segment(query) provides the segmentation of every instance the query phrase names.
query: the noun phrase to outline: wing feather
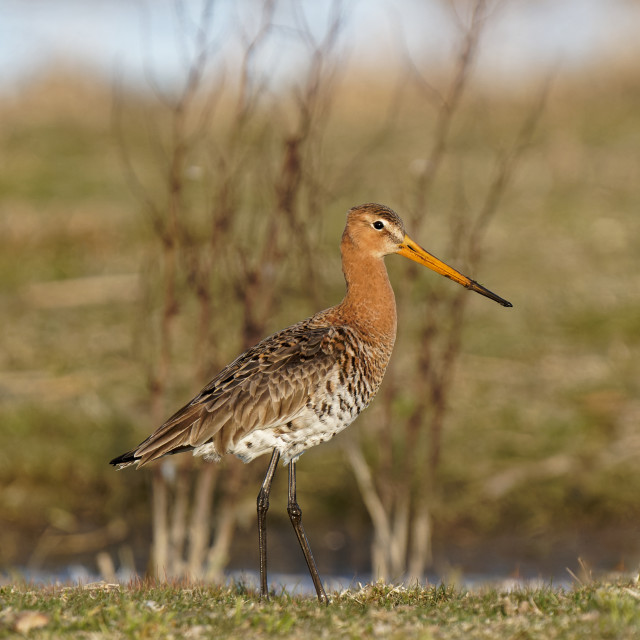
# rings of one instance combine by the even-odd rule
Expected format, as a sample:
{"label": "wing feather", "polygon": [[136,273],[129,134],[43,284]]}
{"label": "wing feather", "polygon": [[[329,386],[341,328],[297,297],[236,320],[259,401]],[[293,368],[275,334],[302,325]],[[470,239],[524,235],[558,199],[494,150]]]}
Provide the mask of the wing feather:
{"label": "wing feather", "polygon": [[218,455],[223,455],[231,445],[255,429],[266,429],[286,424],[295,419],[305,407],[309,398],[320,385],[324,385],[336,366],[343,351],[339,347],[342,327],[316,324],[312,318],[271,336],[244,353],[226,367],[190,402],[178,411],[134,450],[123,456],[129,460],[133,457],[141,465],[173,452],[212,443]]}

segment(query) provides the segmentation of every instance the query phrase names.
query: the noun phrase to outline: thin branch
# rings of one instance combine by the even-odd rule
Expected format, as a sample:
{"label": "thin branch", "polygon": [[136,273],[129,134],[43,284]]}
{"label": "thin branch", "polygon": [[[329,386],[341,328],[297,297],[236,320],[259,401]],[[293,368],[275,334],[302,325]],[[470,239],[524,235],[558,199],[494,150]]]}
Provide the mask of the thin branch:
{"label": "thin branch", "polygon": [[444,100],[437,113],[434,137],[427,159],[425,169],[418,177],[416,185],[416,198],[412,211],[411,221],[413,227],[418,231],[428,208],[428,196],[446,151],[450,130],[454,115],[458,108],[468,80],[470,70],[475,57],[481,32],[482,18],[485,4],[485,0],[476,0],[474,6],[470,25],[467,29],[463,43],[459,53],[455,71]]}
{"label": "thin branch", "polygon": [[351,466],[353,470],[362,496],[374,526],[375,531],[380,538],[381,544],[387,548],[390,548],[392,542],[390,525],[386,510],[380,499],[374,483],[372,472],[367,464],[360,448],[353,439],[346,439],[345,444],[345,450]]}

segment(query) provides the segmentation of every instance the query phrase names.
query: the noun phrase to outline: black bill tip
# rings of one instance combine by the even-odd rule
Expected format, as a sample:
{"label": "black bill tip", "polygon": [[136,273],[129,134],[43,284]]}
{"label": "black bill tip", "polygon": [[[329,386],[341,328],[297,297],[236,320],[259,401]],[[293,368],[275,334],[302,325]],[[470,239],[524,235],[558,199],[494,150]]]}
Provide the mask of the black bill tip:
{"label": "black bill tip", "polygon": [[470,285],[467,286],[467,288],[476,292],[497,302],[504,307],[513,307],[512,303],[494,293],[478,283],[472,280]]}

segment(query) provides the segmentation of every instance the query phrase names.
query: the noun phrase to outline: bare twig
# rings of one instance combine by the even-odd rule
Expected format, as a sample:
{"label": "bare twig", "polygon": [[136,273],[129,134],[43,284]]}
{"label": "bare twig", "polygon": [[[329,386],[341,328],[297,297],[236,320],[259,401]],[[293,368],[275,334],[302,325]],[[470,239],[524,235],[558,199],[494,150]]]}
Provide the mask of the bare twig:
{"label": "bare twig", "polygon": [[[428,199],[431,188],[444,157],[450,132],[451,124],[458,108],[464,91],[467,85],[469,74],[475,57],[482,28],[485,4],[485,0],[475,0],[472,13],[470,24],[465,34],[462,46],[459,52],[454,74],[437,112],[434,135],[428,155],[424,171],[420,173],[416,182],[415,195],[415,202],[412,208],[411,222],[413,227],[418,231],[425,216],[428,212]],[[425,81],[419,75],[419,85],[424,87]]]}

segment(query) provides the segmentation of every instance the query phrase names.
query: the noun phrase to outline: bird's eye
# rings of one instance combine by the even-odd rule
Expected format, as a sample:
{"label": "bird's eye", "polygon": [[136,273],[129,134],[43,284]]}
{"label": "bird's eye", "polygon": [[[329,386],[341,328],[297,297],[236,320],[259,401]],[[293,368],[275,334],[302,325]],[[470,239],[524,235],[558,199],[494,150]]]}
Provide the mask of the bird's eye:
{"label": "bird's eye", "polygon": [[385,225],[384,224],[381,220],[378,220],[373,223],[373,227],[377,230],[379,230],[383,229]]}

